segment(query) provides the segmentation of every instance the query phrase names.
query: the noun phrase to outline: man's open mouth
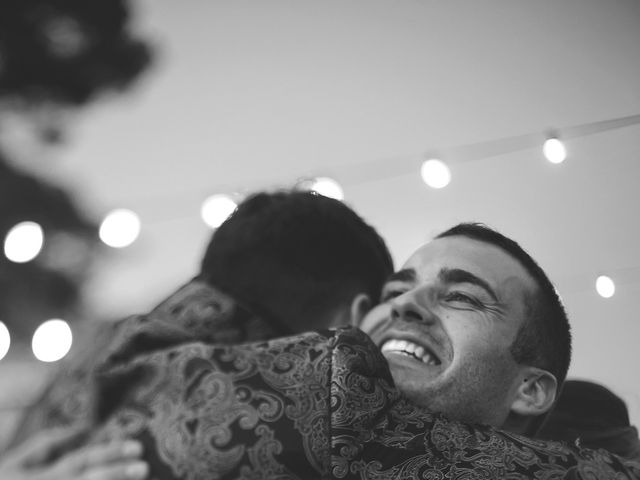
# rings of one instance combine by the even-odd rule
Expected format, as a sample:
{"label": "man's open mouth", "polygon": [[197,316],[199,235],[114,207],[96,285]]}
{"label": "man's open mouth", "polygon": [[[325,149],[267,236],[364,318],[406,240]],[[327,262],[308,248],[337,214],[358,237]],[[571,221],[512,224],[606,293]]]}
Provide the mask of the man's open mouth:
{"label": "man's open mouth", "polygon": [[413,358],[427,365],[440,365],[441,363],[440,359],[432,352],[426,348],[411,341],[395,339],[391,339],[384,342],[381,347],[382,353],[391,352],[408,356]]}

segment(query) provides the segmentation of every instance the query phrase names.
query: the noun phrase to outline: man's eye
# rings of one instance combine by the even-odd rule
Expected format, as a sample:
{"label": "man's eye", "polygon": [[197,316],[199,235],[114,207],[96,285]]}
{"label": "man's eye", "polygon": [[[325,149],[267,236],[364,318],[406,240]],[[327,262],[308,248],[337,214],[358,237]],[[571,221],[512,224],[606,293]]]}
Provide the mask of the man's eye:
{"label": "man's eye", "polygon": [[451,292],[447,294],[445,298],[447,301],[458,302],[462,302],[470,304],[475,306],[479,306],[481,304],[476,299],[464,293],[455,291],[457,292]]}
{"label": "man's eye", "polygon": [[403,290],[395,289],[393,290],[389,290],[383,291],[381,297],[380,301],[382,302],[386,302],[403,294],[404,292]]}

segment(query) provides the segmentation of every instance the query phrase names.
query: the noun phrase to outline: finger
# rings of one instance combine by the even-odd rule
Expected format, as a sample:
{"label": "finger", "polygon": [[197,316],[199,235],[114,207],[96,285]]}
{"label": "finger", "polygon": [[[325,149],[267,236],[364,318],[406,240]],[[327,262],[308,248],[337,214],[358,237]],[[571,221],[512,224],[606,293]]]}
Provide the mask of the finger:
{"label": "finger", "polygon": [[56,467],[70,474],[79,472],[88,468],[102,466],[111,463],[134,459],[140,457],[143,451],[142,443],[134,440],[126,440],[102,444],[88,446],[69,453],[57,461]]}
{"label": "finger", "polygon": [[44,463],[52,457],[55,451],[76,440],[81,436],[86,434],[86,430],[77,428],[58,428],[39,432],[13,450],[5,454],[5,458],[6,462],[17,465],[29,466]]}
{"label": "finger", "polygon": [[80,476],[72,480],[144,480],[147,476],[149,472],[149,467],[147,463],[139,461],[122,463],[93,467],[84,471]]}

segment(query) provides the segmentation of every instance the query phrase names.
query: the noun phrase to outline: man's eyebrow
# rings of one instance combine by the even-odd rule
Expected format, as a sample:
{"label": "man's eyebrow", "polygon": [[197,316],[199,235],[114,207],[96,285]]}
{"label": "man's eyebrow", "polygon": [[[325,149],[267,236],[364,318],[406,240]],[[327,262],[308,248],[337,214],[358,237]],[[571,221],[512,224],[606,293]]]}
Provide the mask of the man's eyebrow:
{"label": "man's eyebrow", "polygon": [[439,271],[438,278],[444,283],[470,283],[478,286],[484,289],[492,298],[495,302],[499,302],[495,292],[488,282],[468,271],[460,269],[452,269],[444,268]]}
{"label": "man's eyebrow", "polygon": [[385,283],[389,283],[394,281],[407,282],[412,282],[416,280],[417,276],[415,271],[412,267],[407,269],[403,269],[396,272],[392,274],[386,279]]}

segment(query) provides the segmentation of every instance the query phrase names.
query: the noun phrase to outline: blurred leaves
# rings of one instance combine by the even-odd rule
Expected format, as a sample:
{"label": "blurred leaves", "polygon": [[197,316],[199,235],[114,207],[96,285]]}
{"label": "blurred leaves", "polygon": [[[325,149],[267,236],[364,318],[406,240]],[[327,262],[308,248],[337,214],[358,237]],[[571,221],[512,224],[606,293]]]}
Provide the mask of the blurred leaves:
{"label": "blurred leaves", "polygon": [[121,89],[129,85],[150,63],[150,47],[131,33],[129,29],[130,15],[126,2],[119,0],[1,0],[0,5],[0,98],[11,98],[27,103],[55,102],[72,105],[82,105],[104,90]]}
{"label": "blurred leaves", "polygon": [[[1,120],[16,112],[28,119],[40,134],[32,142],[55,143],[64,138],[64,123],[58,114],[64,109],[83,106],[105,92],[121,90],[131,85],[149,65],[151,60],[151,47],[131,31],[130,5],[124,0],[0,0],[0,130],[12,124]],[[16,224],[27,220],[37,222],[43,228],[45,237],[43,249],[35,259],[26,263],[12,263],[0,251],[0,320],[6,323],[14,340],[26,342],[41,322],[57,317],[72,321],[77,308],[81,283],[89,270],[96,249],[100,247],[97,234],[98,226],[76,207],[76,200],[63,189],[19,170],[16,151],[10,159],[0,143],[0,237],[3,242],[8,231]]]}

